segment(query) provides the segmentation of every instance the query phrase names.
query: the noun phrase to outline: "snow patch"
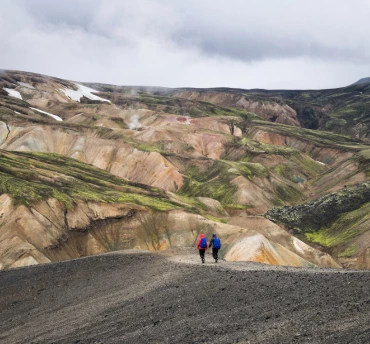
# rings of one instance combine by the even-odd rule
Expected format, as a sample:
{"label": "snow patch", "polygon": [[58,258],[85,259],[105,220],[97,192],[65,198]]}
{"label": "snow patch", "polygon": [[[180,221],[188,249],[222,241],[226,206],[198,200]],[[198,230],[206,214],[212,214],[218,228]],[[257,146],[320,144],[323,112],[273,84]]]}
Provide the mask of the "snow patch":
{"label": "snow patch", "polygon": [[27,88],[35,90],[35,88],[31,85],[27,83],[19,82],[18,83],[19,85]]}
{"label": "snow patch", "polygon": [[93,92],[97,93],[100,91],[97,91],[91,88],[75,83],[73,84],[79,87],[77,91],[66,88],[62,89],[60,89],[66,96],[75,101],[81,102],[80,101],[80,99],[84,96],[89,99],[91,100],[95,100],[107,102],[111,102],[109,100],[105,99],[102,98],[91,93]]}
{"label": "snow patch", "polygon": [[20,93],[14,89],[4,88],[3,88],[8,94],[10,96],[23,100],[23,99]]}
{"label": "snow patch", "polygon": [[30,107],[32,109],[39,112],[47,115],[53,118],[58,121],[63,121],[63,119],[58,116],[47,112],[36,108]]}
{"label": "snow patch", "polygon": [[134,115],[130,118],[129,129],[134,130],[135,130],[141,127],[141,123],[140,123],[138,115],[134,114],[136,115]]}
{"label": "snow patch", "polygon": [[320,161],[315,161],[318,163],[322,165],[326,165],[326,164]]}

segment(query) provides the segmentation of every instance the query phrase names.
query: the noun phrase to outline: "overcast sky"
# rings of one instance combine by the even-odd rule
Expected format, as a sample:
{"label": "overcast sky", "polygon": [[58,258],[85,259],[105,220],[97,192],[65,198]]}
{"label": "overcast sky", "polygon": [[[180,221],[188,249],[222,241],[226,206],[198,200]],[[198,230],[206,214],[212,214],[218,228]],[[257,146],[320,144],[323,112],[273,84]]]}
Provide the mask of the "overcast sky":
{"label": "overcast sky", "polygon": [[243,88],[290,89],[328,88],[344,86],[370,75],[370,0],[175,0],[1,0],[0,21],[0,69],[12,69],[36,72],[78,81],[92,81],[124,85],[144,85],[178,87],[212,87],[223,86]]}

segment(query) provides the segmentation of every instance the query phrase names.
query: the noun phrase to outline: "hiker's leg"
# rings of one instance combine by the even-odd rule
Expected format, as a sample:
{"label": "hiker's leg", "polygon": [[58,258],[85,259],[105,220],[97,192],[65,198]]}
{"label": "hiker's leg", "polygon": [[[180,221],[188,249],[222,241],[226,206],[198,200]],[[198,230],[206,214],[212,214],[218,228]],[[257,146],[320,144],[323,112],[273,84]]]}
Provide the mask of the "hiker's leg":
{"label": "hiker's leg", "polygon": [[215,260],[217,259],[217,249],[213,248],[212,249],[212,255]]}
{"label": "hiker's leg", "polygon": [[219,249],[217,249],[219,248],[215,249],[215,259],[217,262],[218,258],[218,253]]}
{"label": "hiker's leg", "polygon": [[199,249],[199,253],[202,260],[204,260],[205,250],[206,249]]}

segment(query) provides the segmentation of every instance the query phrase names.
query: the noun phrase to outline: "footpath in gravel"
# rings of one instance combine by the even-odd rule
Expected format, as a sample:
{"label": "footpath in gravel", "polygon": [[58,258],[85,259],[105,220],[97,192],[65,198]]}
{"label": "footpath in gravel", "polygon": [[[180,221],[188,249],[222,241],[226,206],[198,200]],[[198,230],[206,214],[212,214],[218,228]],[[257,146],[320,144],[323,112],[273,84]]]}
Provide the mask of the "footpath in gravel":
{"label": "footpath in gravel", "polygon": [[222,261],[215,265],[208,255],[206,264],[201,264],[197,251],[187,251],[179,252],[154,253],[138,252],[121,252],[90,257],[66,262],[0,272],[0,343],[206,343],[370,343],[370,272],[322,269],[307,269],[276,267],[250,263],[229,263]]}

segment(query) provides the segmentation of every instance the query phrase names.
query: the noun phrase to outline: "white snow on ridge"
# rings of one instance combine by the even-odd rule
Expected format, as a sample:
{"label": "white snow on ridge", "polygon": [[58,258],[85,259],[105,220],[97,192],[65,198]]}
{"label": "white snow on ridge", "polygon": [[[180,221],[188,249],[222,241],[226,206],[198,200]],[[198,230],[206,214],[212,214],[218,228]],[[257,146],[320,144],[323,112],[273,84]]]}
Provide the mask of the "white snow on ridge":
{"label": "white snow on ridge", "polygon": [[316,162],[322,165],[326,165],[326,164],[320,161],[315,160],[317,161]]}
{"label": "white snow on ridge", "polygon": [[89,99],[92,100],[96,100],[101,101],[110,102],[109,100],[105,99],[102,98],[93,94],[92,93],[92,92],[96,93],[100,92],[91,88],[75,83],[74,84],[78,87],[77,91],[66,88],[62,89],[60,89],[66,96],[75,101],[81,102],[80,101],[80,99],[84,96]]}
{"label": "white snow on ridge", "polygon": [[47,114],[48,115],[58,121],[63,121],[62,118],[61,118],[58,116],[44,111],[36,108],[30,107],[32,109],[41,113]]}
{"label": "white snow on ridge", "polygon": [[18,83],[19,85],[30,89],[34,89],[35,91],[35,88],[31,85],[27,83],[19,82]]}
{"label": "white snow on ridge", "polygon": [[20,93],[14,89],[4,88],[3,88],[8,94],[10,96],[23,100],[23,99]]}

